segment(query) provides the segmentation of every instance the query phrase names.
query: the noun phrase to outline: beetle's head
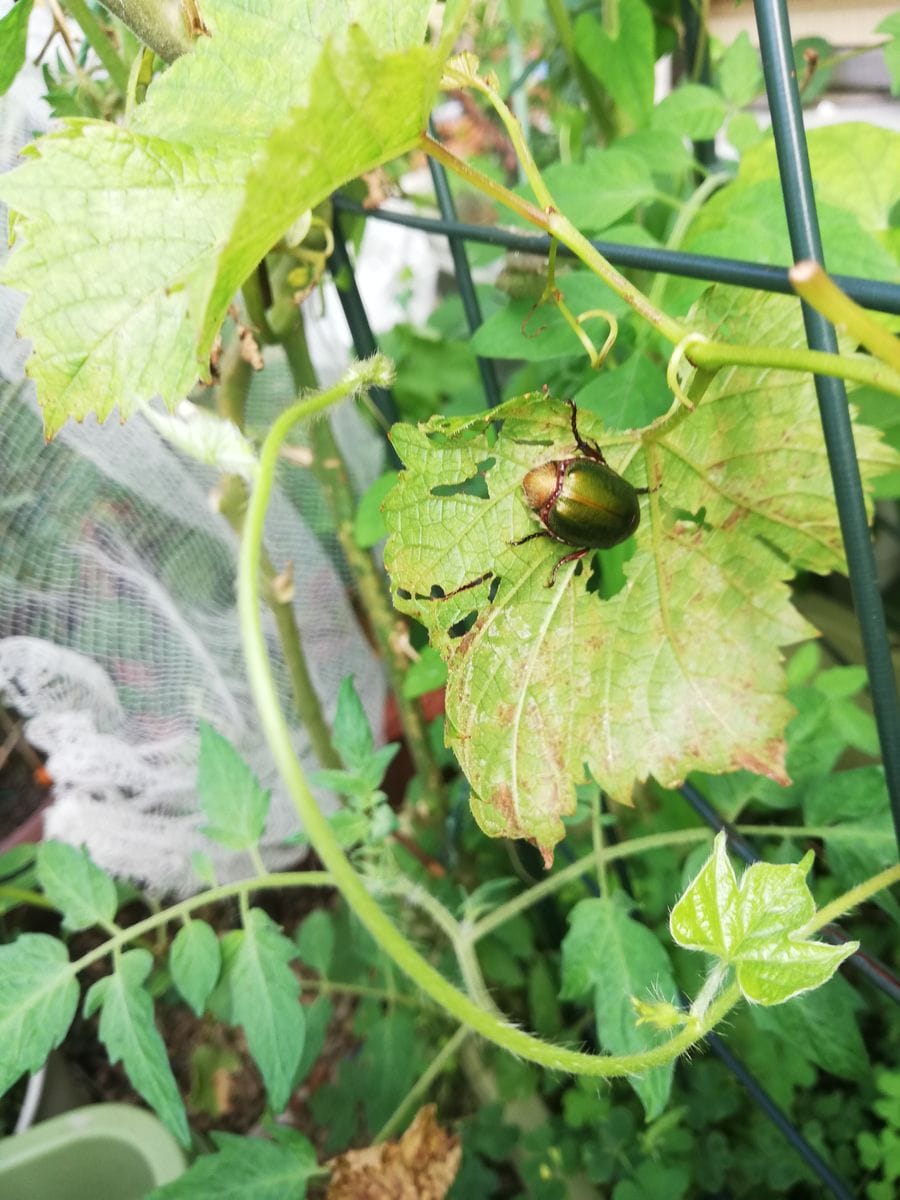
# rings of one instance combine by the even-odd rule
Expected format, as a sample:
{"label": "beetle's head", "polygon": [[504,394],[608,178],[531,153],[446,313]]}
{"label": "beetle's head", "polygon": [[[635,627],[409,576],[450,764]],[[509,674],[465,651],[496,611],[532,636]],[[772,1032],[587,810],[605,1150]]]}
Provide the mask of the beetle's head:
{"label": "beetle's head", "polygon": [[543,464],[529,471],[523,479],[522,485],[528,507],[538,513],[547,505],[552,503],[559,491],[559,465],[555,460]]}

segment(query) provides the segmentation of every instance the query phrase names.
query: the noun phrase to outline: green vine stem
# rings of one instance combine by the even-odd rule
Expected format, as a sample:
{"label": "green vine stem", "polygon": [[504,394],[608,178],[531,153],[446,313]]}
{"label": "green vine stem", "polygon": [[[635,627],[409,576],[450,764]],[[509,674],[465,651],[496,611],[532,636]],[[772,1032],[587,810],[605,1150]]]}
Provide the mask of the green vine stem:
{"label": "green vine stem", "polygon": [[[517,153],[524,154],[523,167],[536,195],[545,197],[549,202],[547,212],[484,175],[426,134],[419,138],[420,148],[488,196],[504,205],[563,244],[671,344],[678,346],[694,332],[659,309],[652,300],[627,280],[554,206],[547,190],[540,177],[519,129],[515,141]],[[805,348],[787,348],[733,344],[698,339],[691,342],[686,358],[694,366],[706,370],[732,365],[758,366],[827,375],[873,386],[900,396],[900,374],[876,359],[859,355],[837,355]],[[509,112],[510,129],[519,127]],[[480,90],[486,90],[483,81],[479,81]],[[459,74],[459,81],[470,78]]]}
{"label": "green vine stem", "polygon": [[[443,782],[428,739],[427,725],[419,702],[405,698],[403,686],[409,663],[402,648],[407,639],[397,636],[406,629],[393,609],[385,581],[370,552],[357,546],[353,529],[356,504],[345,462],[327,420],[315,423],[312,430],[313,456],[312,468],[324,491],[335,520],[337,535],[358,589],[386,668],[414,766],[421,779],[423,790],[435,810],[442,808]],[[297,320],[280,338],[298,391],[317,386],[301,319]]]}
{"label": "green vine stem", "polygon": [[318,808],[291,745],[290,729],[280,708],[259,614],[259,579],[264,521],[281,447],[295,423],[311,418],[358,389],[385,380],[384,360],[377,358],[358,364],[346,379],[331,389],[293,405],[275,420],[262,446],[258,477],[251,493],[244,528],[238,580],[238,606],[248,676],[261,723],[274,760],[293,799],[309,840],[346,902],[377,943],[418,988],[467,1028],[511,1053],[550,1069],[599,1077],[611,1077],[637,1073],[668,1062],[692,1046],[728,1014],[740,998],[739,988],[733,986],[716,999],[702,1019],[650,1051],[622,1056],[597,1056],[550,1044],[515,1027],[481,1007],[451,983],[417,951],[376,902],[342,850],[328,821]]}
{"label": "green vine stem", "polygon": [[813,918],[803,930],[804,934],[812,933],[826,926],[860,904],[869,899],[880,891],[900,882],[900,863],[871,877],[838,897],[817,911]]}
{"label": "green vine stem", "polygon": [[215,902],[245,895],[250,891],[281,888],[306,887],[320,888],[333,886],[333,878],[326,871],[306,871],[302,872],[275,872],[214,887],[152,914],[141,921],[123,928],[118,928],[116,934],[71,963],[71,973],[77,974],[96,962],[120,950],[123,946],[168,923],[181,919],[195,910]]}
{"label": "green vine stem", "polygon": [[65,0],[66,7],[80,27],[86,39],[107,71],[110,78],[123,95],[127,94],[130,71],[116,51],[99,21],[84,0]]}
{"label": "green vine stem", "polygon": [[195,0],[103,0],[104,6],[124,23],[146,45],[152,49],[166,62],[171,62],[181,55],[191,50],[196,36],[206,32]]}
{"label": "green vine stem", "polygon": [[[291,588],[284,572],[280,574],[264,551],[262,565],[265,601],[273,616],[291,689],[295,712],[309,738],[320,765],[325,768],[341,768],[343,763],[335,748],[309,669],[292,601]],[[220,381],[216,396],[219,414],[243,431],[246,402],[253,371],[241,355],[239,338],[235,337],[222,356]],[[244,480],[234,475],[223,477],[219,489],[219,512],[240,535],[246,507],[247,493]]]}
{"label": "green vine stem", "polygon": [[900,340],[870,317],[868,313],[841,290],[817,262],[807,260],[797,263],[789,270],[789,279],[794,290],[804,301],[823,315],[833,324],[853,337],[863,346],[896,371],[900,371]]}

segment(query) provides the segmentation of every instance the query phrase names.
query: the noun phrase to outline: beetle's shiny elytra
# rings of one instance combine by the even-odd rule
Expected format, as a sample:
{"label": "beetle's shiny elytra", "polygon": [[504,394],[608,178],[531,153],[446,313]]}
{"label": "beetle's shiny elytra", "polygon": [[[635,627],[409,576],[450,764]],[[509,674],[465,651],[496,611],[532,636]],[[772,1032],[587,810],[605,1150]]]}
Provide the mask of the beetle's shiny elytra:
{"label": "beetle's shiny elytra", "polygon": [[606,549],[616,545],[633,534],[641,521],[638,495],[648,493],[648,488],[635,488],[608,466],[599,447],[582,439],[577,429],[577,412],[574,402],[570,400],[572,432],[580,454],[542,464],[527,473],[522,484],[526,503],[545,527],[512,543],[518,545],[539,537],[547,537],[577,548],[557,562],[546,584],[552,586],[559,568],[565,563],[579,559],[594,549]]}

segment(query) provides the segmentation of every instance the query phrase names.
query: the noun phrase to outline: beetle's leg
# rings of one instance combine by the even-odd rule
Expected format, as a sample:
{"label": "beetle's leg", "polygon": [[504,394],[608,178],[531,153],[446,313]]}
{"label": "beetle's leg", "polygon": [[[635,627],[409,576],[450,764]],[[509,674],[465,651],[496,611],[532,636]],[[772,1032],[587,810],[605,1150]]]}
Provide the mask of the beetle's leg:
{"label": "beetle's leg", "polygon": [[548,537],[555,539],[552,534],[545,530],[540,530],[528,534],[523,537],[507,543],[510,546],[519,546],[537,538]]}
{"label": "beetle's leg", "polygon": [[561,566],[566,563],[575,561],[581,559],[589,553],[592,548],[584,547],[571,552],[558,560],[551,572],[545,584],[546,588],[554,585],[557,573]]}
{"label": "beetle's leg", "polygon": [[661,484],[657,484],[654,488],[646,487],[635,488],[634,490],[637,495],[648,495],[656,492],[661,489]]}
{"label": "beetle's leg", "polygon": [[574,400],[567,398],[565,402],[569,405],[571,416],[571,427],[574,439],[579,450],[588,457],[604,465],[608,465],[599,446],[582,438],[577,427],[577,410]]}

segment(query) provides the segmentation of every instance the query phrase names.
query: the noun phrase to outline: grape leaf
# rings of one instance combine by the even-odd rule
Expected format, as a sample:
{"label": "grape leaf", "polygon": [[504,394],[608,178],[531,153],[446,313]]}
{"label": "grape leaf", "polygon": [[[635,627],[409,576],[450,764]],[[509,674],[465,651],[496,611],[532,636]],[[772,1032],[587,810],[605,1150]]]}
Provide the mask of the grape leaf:
{"label": "grape leaf", "polygon": [[70,1026],[78,1003],[79,991],[66,946],[58,940],[45,934],[24,934],[11,944],[0,947],[0,1046],[4,1047],[0,1060],[0,1096],[26,1071],[35,1071],[42,1066],[51,1050],[61,1043]]}
{"label": "grape leaf", "polygon": [[727,837],[722,831],[716,837],[712,854],[669,914],[672,939],[685,948],[703,951],[736,968],[737,981],[746,1000],[763,1005],[777,1005],[829,981],[840,964],[858,949],[858,941],[832,947],[810,939],[802,933],[817,909],[805,880],[809,863],[775,865],[759,861],[746,869],[739,883],[726,853]]}
{"label": "grape leaf", "polygon": [[[809,636],[812,628],[792,609],[786,584],[796,567],[823,572],[843,568],[840,533],[812,381],[798,374],[757,368],[727,368],[715,376],[694,411],[642,445],[639,430],[605,436],[598,418],[580,413],[581,434],[598,439],[611,465],[637,487],[651,480],[659,489],[641,501],[643,516],[621,590],[604,600],[586,588],[590,572],[574,561],[560,570],[554,587],[546,586],[552,568],[568,548],[543,537],[517,546],[511,543],[540,528],[522,499],[521,480],[530,467],[574,453],[567,408],[541,396],[519,398],[481,417],[435,420],[422,427],[396,426],[392,437],[406,468],[383,505],[389,536],[385,552],[397,607],[421,620],[448,666],[446,736],[470,782],[475,819],[490,836],[527,837],[550,859],[586,766],[614,800],[629,803],[634,783],[651,775],[671,787],[693,769],[716,774],[744,768],[785,783],[783,731],[791,715],[779,647]],[[802,345],[799,305],[793,300],[711,290],[693,315],[693,325],[735,342]],[[872,430],[857,429],[860,466],[866,481],[898,460]]]}
{"label": "grape leaf", "polygon": [[84,1016],[89,1017],[100,1007],[99,1035],[106,1048],[111,1064],[121,1061],[133,1086],[156,1111],[168,1127],[185,1146],[191,1141],[183,1104],[169,1063],[164,1043],[155,1025],[152,999],[144,984],[153,966],[153,958],[147,950],[135,949],[122,955],[113,974],[96,981],[88,991],[84,1004]]}
{"label": "grape leaf", "polygon": [[[211,32],[157,80],[125,126],[76,119],[30,146],[26,163],[3,178],[0,190],[14,212],[15,248],[5,269],[4,282],[29,294],[18,329],[36,348],[28,369],[37,386],[48,436],[69,418],[95,413],[103,420],[117,404],[123,418],[158,392],[171,407],[205,373],[212,341],[235,290],[295,219],[349,179],[411,147],[422,130],[439,81],[444,45],[421,46],[429,5],[425,0],[353,0],[337,6],[325,0],[284,0],[275,19],[266,0],[207,0],[203,16]],[[260,46],[266,49],[266,87],[259,86]]]}

